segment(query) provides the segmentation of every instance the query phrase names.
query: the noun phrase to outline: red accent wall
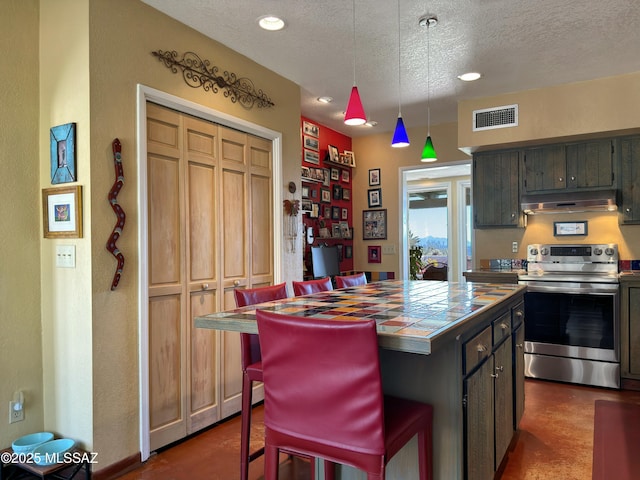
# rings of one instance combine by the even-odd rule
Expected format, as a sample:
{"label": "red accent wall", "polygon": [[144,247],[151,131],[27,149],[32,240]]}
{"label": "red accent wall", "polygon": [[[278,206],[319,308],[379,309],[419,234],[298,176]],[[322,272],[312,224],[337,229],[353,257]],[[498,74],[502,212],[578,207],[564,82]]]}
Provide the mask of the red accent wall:
{"label": "red accent wall", "polygon": [[[302,180],[302,187],[309,189],[309,198],[302,197],[303,202],[310,201],[319,205],[319,218],[312,218],[307,212],[303,216],[303,223],[305,227],[305,237],[304,260],[307,270],[307,275],[310,276],[312,271],[310,248],[306,241],[306,228],[310,226],[314,229],[314,247],[321,244],[334,245],[342,245],[342,253],[340,267],[341,272],[351,272],[353,268],[353,240],[345,238],[319,238],[320,219],[324,219],[325,225],[331,233],[333,224],[346,221],[353,229],[352,188],[353,168],[343,165],[338,165],[324,161],[328,154],[328,145],[336,146],[341,154],[344,150],[351,151],[352,147],[352,138],[322,125],[309,118],[301,117],[302,149],[301,155],[303,167],[328,169],[331,175],[331,169],[338,170],[339,180],[330,180],[330,185],[326,186],[319,182],[313,182]],[[305,161],[305,136],[312,140],[317,137],[318,144],[319,164]],[[318,136],[305,135],[304,122],[308,122],[318,127]],[[346,189],[351,193],[349,200],[342,199],[334,199],[333,193],[336,186],[342,193]],[[331,193],[331,203],[325,203],[321,202],[321,189],[329,189]],[[338,210],[340,216],[337,220],[331,217],[326,218],[325,214],[327,207],[332,214],[335,206]],[[342,219],[342,209],[348,211],[346,220]],[[348,182],[343,176],[343,170],[348,171]],[[351,258],[347,258],[349,249],[351,253]]]}

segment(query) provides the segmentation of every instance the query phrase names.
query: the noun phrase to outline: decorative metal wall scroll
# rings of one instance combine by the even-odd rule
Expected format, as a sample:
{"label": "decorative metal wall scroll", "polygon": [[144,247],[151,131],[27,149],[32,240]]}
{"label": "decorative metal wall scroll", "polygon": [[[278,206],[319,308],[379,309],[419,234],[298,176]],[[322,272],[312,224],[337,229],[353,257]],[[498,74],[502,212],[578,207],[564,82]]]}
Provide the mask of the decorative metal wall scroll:
{"label": "decorative metal wall scroll", "polygon": [[115,171],[115,181],[109,193],[108,198],[111,206],[118,218],[115,226],[110,236],[106,245],[107,250],[118,260],[116,271],[112,283],[111,290],[115,290],[119,282],[125,261],[124,256],[116,246],[116,242],[122,233],[124,227],[126,216],[124,211],[118,203],[116,198],[120,191],[124,183],[124,178],[121,154],[121,142],[116,138],[112,143]]}
{"label": "decorative metal wall scroll", "polygon": [[252,81],[247,78],[237,78],[235,74],[227,71],[219,73],[219,67],[211,65],[210,60],[202,60],[196,53],[186,52],[179,60],[177,51],[165,51],[159,50],[151,53],[174,73],[178,73],[178,69],[182,71],[183,78],[187,85],[193,88],[201,87],[206,91],[218,93],[219,89],[223,89],[225,97],[229,98],[234,103],[238,103],[246,109],[251,109],[255,104],[260,108],[268,108],[275,105],[261,89],[256,90]]}

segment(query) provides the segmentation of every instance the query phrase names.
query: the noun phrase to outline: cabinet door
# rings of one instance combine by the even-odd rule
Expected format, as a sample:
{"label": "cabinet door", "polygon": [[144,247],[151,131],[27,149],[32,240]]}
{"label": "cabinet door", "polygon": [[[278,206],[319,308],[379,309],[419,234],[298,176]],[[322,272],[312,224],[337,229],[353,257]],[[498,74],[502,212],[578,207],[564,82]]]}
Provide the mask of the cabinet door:
{"label": "cabinet door", "polygon": [[514,430],[513,411],[513,400],[514,396],[513,383],[512,354],[512,340],[510,335],[494,352],[495,411],[494,415],[495,419],[495,469],[497,470],[506,453],[512,438]]}
{"label": "cabinet door", "polygon": [[640,376],[640,288],[636,287],[631,287],[629,290],[629,305],[628,312],[629,316],[628,320],[629,330],[629,373],[635,376]]}
{"label": "cabinet door", "polygon": [[473,193],[474,223],[475,228],[492,227],[518,227],[523,225],[523,216],[520,211],[519,196],[519,152],[515,151],[501,152],[478,154],[474,156],[473,164],[474,168],[473,175]]}
{"label": "cabinet door", "polygon": [[514,397],[514,430],[518,430],[520,422],[524,413],[525,394],[524,389],[524,383],[525,379],[524,372],[524,338],[525,326],[523,322],[514,332],[513,337],[514,341],[513,348],[513,365]]}
{"label": "cabinet door", "polygon": [[485,480],[492,479],[494,474],[494,413],[493,404],[494,386],[492,377],[493,371],[493,362],[490,357],[471,375],[464,381],[465,415],[465,432],[466,480]]}
{"label": "cabinet door", "polygon": [[567,174],[568,178],[567,183],[567,188],[572,189],[582,189],[606,187],[614,187],[614,164],[612,140],[599,140],[587,142],[567,145],[566,150]]}
{"label": "cabinet door", "polygon": [[620,218],[620,223],[627,223],[631,224],[640,223],[640,188],[637,187],[640,185],[640,137],[624,138],[620,142],[620,185],[621,199],[620,210],[622,214]]}
{"label": "cabinet door", "polygon": [[565,147],[561,145],[555,145],[526,149],[524,153],[524,181],[523,185],[526,192],[542,192],[550,190],[566,189],[567,185],[566,158]]}

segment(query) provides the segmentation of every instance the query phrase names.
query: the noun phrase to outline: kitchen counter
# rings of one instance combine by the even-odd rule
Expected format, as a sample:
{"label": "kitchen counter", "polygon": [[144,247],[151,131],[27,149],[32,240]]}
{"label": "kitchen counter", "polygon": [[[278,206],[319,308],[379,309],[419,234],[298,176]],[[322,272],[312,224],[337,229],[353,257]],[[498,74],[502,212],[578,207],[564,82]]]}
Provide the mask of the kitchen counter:
{"label": "kitchen counter", "polygon": [[[525,287],[518,285],[421,281],[383,281],[362,286],[275,301],[196,317],[195,327],[241,332],[256,333],[255,309],[265,309],[295,316],[355,321],[359,318],[375,318],[377,322],[383,389],[387,393],[428,403],[434,406],[433,441],[433,479],[438,480],[463,480],[466,464],[473,464],[476,458],[466,457],[465,448],[469,433],[465,431],[465,417],[482,420],[471,429],[476,434],[493,436],[494,407],[492,398],[476,403],[482,392],[492,391],[496,375],[493,379],[494,351],[507,354],[496,358],[494,362],[505,362],[505,372],[511,371],[513,359],[511,334],[513,311],[521,312]],[[417,478],[417,441],[415,437],[392,459],[387,468],[387,478]],[[337,467],[336,478],[342,480],[361,480],[366,478],[364,473],[343,465]],[[503,408],[514,408],[515,390],[508,390]],[[513,366],[514,380],[524,381],[524,373]],[[322,478],[322,462],[316,462],[316,478]],[[497,336],[505,332],[507,336],[496,343]],[[514,432],[512,424],[507,434],[510,440]],[[467,397],[474,414],[466,409]],[[493,452],[488,460],[493,466]],[[508,380],[512,375],[500,375]]]}
{"label": "kitchen counter", "polygon": [[464,271],[462,275],[463,275],[468,282],[480,282],[499,283],[514,284],[518,284],[518,275],[526,272],[526,270],[520,269],[479,269],[475,270]]}
{"label": "kitchen counter", "polygon": [[454,283],[425,281],[398,281],[371,282],[365,286],[324,292],[308,296],[291,298],[200,316],[195,319],[195,327],[250,333],[258,333],[255,318],[256,309],[268,310],[296,316],[338,320],[364,318],[376,318],[380,346],[388,349],[421,354],[430,354],[432,350],[461,334],[484,312],[504,300],[523,291],[524,287],[515,285]]}

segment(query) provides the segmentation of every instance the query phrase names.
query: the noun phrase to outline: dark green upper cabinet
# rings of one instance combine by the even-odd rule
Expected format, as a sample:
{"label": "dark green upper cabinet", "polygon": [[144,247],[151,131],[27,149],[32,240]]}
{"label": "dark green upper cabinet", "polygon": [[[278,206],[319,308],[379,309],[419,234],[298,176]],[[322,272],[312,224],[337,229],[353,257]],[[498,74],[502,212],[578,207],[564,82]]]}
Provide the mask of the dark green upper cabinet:
{"label": "dark green upper cabinet", "polygon": [[524,219],[520,209],[519,186],[519,151],[504,151],[502,152],[491,152],[475,154],[473,158],[473,192],[474,228],[504,227],[523,227]]}
{"label": "dark green upper cabinet", "polygon": [[640,224],[640,136],[620,139],[620,195],[619,210],[620,212],[619,223],[624,224]]}
{"label": "dark green upper cabinet", "polygon": [[552,191],[577,191],[589,189],[596,189],[615,188],[615,169],[613,141],[609,139],[557,145],[553,145],[524,149],[523,172],[523,192],[528,193],[536,193]]}

